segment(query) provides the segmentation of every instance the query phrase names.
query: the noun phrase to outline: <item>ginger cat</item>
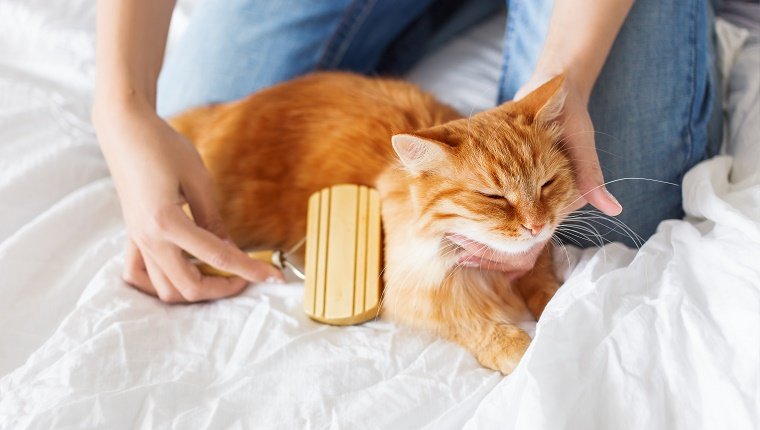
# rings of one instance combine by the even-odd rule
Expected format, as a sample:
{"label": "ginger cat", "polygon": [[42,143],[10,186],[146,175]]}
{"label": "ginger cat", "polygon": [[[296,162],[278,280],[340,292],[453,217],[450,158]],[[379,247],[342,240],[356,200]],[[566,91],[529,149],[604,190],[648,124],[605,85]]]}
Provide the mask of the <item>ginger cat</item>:
{"label": "ginger cat", "polygon": [[215,182],[216,199],[228,231],[240,247],[290,247],[305,235],[308,195],[324,187],[345,182],[376,187],[381,195],[385,245],[383,316],[414,327],[428,329],[467,348],[486,367],[508,374],[513,370],[532,339],[516,324],[528,310],[537,319],[559,286],[552,269],[548,247],[541,254],[534,269],[511,285],[502,273],[457,265],[456,247],[446,235],[456,233],[500,251],[518,253],[546,243],[576,194],[570,163],[558,145],[560,129],[556,121],[563,102],[562,76],[551,80],[518,102],[509,102],[467,119],[411,84],[396,80],[364,77],[347,73],[316,73],[269,88],[238,101],[190,110],[170,120],[173,126],[196,145]]}

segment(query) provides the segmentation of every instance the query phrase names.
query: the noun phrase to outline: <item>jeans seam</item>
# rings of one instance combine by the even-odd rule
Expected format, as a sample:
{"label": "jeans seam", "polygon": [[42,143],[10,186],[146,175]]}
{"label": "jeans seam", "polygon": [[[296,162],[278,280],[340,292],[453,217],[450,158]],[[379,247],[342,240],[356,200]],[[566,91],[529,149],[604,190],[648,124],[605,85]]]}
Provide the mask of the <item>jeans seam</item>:
{"label": "jeans seam", "polygon": [[359,29],[360,25],[362,24],[378,0],[374,0],[364,1],[361,0],[353,2],[337,26],[333,34],[329,39],[323,55],[317,63],[316,69],[335,69],[345,56],[353,37]]}
{"label": "jeans seam", "polygon": [[507,72],[510,59],[510,50],[507,42],[510,41],[514,33],[514,20],[518,10],[517,4],[520,3],[513,0],[508,0],[507,11],[507,16],[503,47],[503,56],[502,54],[503,62],[501,72],[499,90],[497,102],[499,104],[503,102],[505,97],[505,88],[507,81]]}
{"label": "jeans seam", "polygon": [[[686,156],[684,162],[684,166],[689,166],[694,156],[694,142],[693,144],[694,134],[693,126],[695,111],[695,106],[697,95],[696,84],[696,58],[698,49],[696,45],[696,10],[698,6],[696,1],[691,1],[692,6],[690,11],[689,40],[689,45],[691,48],[689,59],[689,77],[690,101],[687,114],[686,135]],[[680,176],[684,177],[683,171]]]}

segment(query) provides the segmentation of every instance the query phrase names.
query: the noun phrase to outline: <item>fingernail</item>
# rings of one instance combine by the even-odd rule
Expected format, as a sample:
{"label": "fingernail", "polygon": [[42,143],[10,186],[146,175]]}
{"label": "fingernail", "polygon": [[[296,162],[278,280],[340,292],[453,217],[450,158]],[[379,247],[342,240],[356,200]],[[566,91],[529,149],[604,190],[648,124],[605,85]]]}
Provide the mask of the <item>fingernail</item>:
{"label": "fingernail", "polygon": [[464,260],[459,263],[459,265],[466,267],[471,267],[476,268],[481,266],[477,263],[477,262],[469,260]]}
{"label": "fingernail", "polygon": [[614,203],[622,212],[622,206],[618,201],[609,191],[605,186],[604,190],[606,194]]}
{"label": "fingernail", "polygon": [[271,276],[265,279],[265,283],[282,284],[284,284],[284,280],[281,279],[273,276]]}

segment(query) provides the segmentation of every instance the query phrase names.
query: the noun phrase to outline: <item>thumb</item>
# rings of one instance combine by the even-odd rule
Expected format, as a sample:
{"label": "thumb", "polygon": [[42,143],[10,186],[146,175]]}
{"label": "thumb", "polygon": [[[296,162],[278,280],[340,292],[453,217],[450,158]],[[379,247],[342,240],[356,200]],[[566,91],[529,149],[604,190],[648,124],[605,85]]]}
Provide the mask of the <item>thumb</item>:
{"label": "thumb", "polygon": [[576,165],[578,191],[580,195],[578,207],[583,205],[579,203],[584,200],[604,213],[611,216],[619,215],[624,210],[615,197],[609,192],[604,184],[604,180],[596,153],[591,146],[591,152],[582,157]]}
{"label": "thumb", "polygon": [[623,208],[615,198],[605,187],[603,174],[600,165],[593,137],[593,132],[582,132],[570,132],[565,139],[564,144],[576,174],[576,182],[580,196],[570,205],[570,209],[574,210],[582,207],[584,200],[604,213],[613,216],[620,214]]}

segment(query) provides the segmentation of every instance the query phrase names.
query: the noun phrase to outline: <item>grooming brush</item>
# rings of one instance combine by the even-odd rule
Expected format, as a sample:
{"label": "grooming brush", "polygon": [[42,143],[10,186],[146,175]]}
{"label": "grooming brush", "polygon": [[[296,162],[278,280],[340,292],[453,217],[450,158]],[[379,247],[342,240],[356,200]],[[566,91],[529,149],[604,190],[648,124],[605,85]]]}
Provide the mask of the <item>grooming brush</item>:
{"label": "grooming brush", "polygon": [[[304,311],[310,318],[323,323],[335,325],[347,325],[360,324],[376,317],[379,312],[381,288],[381,226],[379,193],[374,189],[358,185],[344,184],[325,188],[311,195],[308,201],[306,237],[288,251],[274,250],[253,251],[248,253],[251,258],[271,264],[283,271],[288,270],[299,278],[305,281]],[[304,271],[300,269],[288,259],[306,243]],[[196,262],[203,274],[227,277],[231,275],[202,262]]]}

